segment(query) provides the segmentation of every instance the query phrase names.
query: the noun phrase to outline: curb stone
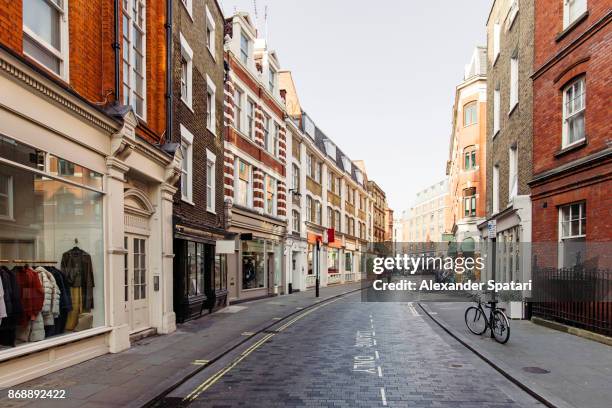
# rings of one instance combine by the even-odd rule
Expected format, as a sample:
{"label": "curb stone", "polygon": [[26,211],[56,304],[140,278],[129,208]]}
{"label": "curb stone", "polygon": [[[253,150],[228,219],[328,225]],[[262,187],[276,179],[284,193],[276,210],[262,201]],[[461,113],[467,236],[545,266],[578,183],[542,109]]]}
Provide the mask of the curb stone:
{"label": "curb stone", "polygon": [[510,367],[486,351],[479,350],[472,346],[467,338],[451,327],[441,319],[435,317],[430,312],[423,304],[419,302],[419,306],[425,313],[430,318],[439,326],[456,340],[492,367],[517,386],[525,391],[547,407],[552,408],[576,408],[575,406],[553,395],[548,391],[534,383],[514,369]]}

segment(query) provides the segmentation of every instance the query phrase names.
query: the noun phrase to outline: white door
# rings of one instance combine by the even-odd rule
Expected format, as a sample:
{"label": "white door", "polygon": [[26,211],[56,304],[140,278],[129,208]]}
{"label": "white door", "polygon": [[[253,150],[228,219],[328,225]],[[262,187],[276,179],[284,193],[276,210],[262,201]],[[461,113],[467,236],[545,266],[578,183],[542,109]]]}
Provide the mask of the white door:
{"label": "white door", "polygon": [[145,236],[126,235],[124,239],[125,248],[127,251],[125,257],[124,284],[124,295],[126,311],[128,312],[130,328],[131,332],[136,332],[150,327],[148,300],[148,259],[147,246],[148,242]]}

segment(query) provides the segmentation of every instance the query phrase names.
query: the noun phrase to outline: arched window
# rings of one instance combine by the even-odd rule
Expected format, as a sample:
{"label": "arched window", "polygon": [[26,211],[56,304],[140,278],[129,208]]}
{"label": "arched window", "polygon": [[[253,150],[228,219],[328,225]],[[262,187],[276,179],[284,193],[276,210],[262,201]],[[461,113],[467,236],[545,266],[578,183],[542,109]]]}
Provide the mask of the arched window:
{"label": "arched window", "polygon": [[473,124],[477,123],[477,106],[476,102],[470,102],[464,106],[463,112],[464,114],[464,126],[469,126]]}

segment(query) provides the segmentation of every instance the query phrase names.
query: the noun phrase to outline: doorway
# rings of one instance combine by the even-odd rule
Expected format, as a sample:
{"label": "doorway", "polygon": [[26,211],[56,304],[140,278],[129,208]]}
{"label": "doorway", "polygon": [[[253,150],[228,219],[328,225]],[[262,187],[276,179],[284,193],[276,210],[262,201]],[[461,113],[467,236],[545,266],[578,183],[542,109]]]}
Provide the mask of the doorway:
{"label": "doorway", "polygon": [[128,318],[131,333],[137,332],[146,329],[150,327],[149,309],[148,300],[148,275],[149,270],[148,257],[148,239],[144,236],[128,234],[124,238],[124,247],[125,251],[124,260],[124,305]]}

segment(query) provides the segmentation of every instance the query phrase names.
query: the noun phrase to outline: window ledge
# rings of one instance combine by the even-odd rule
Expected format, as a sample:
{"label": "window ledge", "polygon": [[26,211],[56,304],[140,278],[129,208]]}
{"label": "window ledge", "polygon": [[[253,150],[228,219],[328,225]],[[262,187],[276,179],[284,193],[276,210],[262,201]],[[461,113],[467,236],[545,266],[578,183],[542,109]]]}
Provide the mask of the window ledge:
{"label": "window ledge", "polygon": [[580,149],[584,147],[588,144],[587,139],[586,137],[581,140],[573,143],[574,144],[569,145],[554,153],[554,157],[557,158],[574,151]]}
{"label": "window ledge", "polygon": [[207,208],[206,211],[212,214],[216,215],[216,213],[215,209]]}
{"label": "window ledge", "polygon": [[183,197],[182,196],[181,201],[182,201],[192,206],[195,206],[195,203],[191,200],[187,198]]}
{"label": "window ledge", "polygon": [[588,18],[589,13],[587,9],[582,15],[577,18],[555,37],[555,42],[559,42],[564,38],[579,25]]}
{"label": "window ledge", "polygon": [[500,129],[498,129],[495,131],[494,132],[492,136],[492,140],[493,139],[500,133]]}
{"label": "window ledge", "polygon": [[211,127],[207,125],[206,128],[208,131],[214,134],[216,134],[216,130],[215,132],[214,127],[216,127],[216,124],[213,124],[212,127]]}
{"label": "window ledge", "polygon": [[511,116],[517,109],[519,102],[518,104],[518,100],[512,107],[509,111],[508,114],[508,116]]}
{"label": "window ledge", "polygon": [[180,98],[184,105],[193,113],[194,113],[194,111],[191,103],[190,103],[185,99],[182,97]]}
{"label": "window ledge", "polygon": [[498,52],[494,57],[492,65],[494,67],[499,59],[501,52]]}
{"label": "window ledge", "polygon": [[207,48],[209,54],[216,63],[217,59],[213,51],[209,46],[205,47]]}

